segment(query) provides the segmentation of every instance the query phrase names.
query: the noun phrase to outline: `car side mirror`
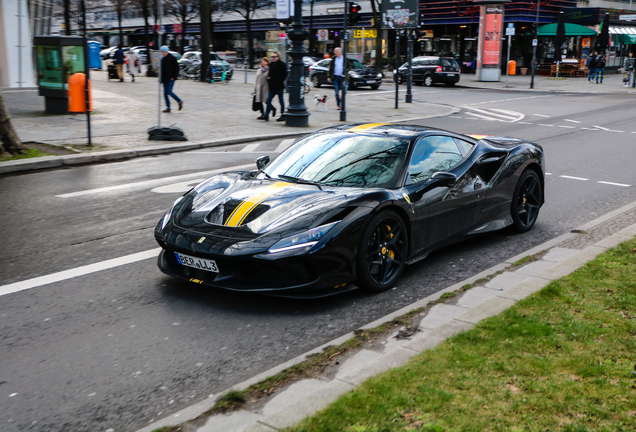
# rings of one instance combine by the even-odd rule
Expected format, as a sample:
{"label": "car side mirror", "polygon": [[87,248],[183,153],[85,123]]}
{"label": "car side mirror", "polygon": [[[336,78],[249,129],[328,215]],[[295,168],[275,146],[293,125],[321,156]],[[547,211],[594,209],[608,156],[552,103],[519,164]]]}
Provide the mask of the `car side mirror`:
{"label": "car side mirror", "polygon": [[266,155],[258,157],[255,161],[258,170],[261,171],[270,163],[270,157]]}
{"label": "car side mirror", "polygon": [[457,179],[456,175],[448,172],[435,172],[431,177],[431,178],[418,188],[411,195],[412,201],[417,201],[422,198],[425,193],[435,188],[440,187],[451,187],[456,183]]}

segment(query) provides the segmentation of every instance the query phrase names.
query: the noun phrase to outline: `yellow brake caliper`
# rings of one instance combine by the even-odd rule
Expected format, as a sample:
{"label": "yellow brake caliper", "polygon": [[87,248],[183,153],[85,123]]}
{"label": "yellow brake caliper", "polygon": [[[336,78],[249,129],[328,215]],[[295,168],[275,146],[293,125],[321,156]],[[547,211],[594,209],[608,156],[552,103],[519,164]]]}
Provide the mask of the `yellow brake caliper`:
{"label": "yellow brake caliper", "polygon": [[[383,250],[383,254],[386,253],[388,254],[391,259],[394,259],[395,253],[390,249],[388,249],[388,252],[384,247]],[[395,234],[391,233],[391,228],[389,225],[385,225],[385,227],[389,233],[388,240],[392,239],[394,235]]]}

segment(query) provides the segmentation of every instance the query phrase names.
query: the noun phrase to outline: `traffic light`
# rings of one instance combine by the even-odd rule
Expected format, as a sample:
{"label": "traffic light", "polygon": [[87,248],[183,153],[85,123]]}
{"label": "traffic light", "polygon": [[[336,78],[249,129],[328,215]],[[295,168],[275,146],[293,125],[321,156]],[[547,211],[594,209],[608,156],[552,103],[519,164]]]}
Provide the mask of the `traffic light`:
{"label": "traffic light", "polygon": [[349,5],[348,15],[349,21],[349,25],[353,26],[357,24],[360,20],[360,15],[361,7],[357,3],[351,2]]}

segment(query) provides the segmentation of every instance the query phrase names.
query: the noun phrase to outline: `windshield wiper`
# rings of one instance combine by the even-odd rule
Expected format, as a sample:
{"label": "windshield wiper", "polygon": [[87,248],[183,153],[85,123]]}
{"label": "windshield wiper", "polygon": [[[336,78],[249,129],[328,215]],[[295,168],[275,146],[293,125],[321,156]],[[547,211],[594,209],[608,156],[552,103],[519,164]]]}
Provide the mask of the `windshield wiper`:
{"label": "windshield wiper", "polygon": [[290,176],[284,175],[280,175],[279,173],[278,178],[280,179],[290,181],[294,183],[310,185],[316,186],[317,187],[322,191],[320,184],[306,180]]}

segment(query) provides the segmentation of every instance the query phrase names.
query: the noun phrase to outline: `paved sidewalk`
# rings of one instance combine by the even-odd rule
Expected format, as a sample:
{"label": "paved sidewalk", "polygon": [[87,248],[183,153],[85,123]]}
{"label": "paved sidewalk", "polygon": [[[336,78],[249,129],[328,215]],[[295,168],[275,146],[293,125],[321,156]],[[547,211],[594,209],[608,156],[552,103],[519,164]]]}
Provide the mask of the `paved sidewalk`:
{"label": "paved sidewalk", "polygon": [[[536,247],[491,268],[365,326],[361,330],[373,328],[440,299],[443,294],[459,291],[469,285],[474,286],[443,303],[437,304],[423,312],[418,330],[412,337],[396,339],[399,329],[383,343],[382,351],[366,349],[361,350],[338,366],[335,374],[298,381],[255,406],[228,414],[221,414],[187,424],[183,431],[192,432],[272,432],[289,427],[325,408],[343,394],[352,390],[373,376],[406,363],[411,357],[436,346],[449,337],[472,328],[481,320],[498,314],[552,282],[575,271],[604,251],[636,236],[636,201],[584,225],[579,228]],[[150,432],[162,426],[173,426],[196,418],[212,407],[225,392],[220,392],[191,407],[142,428],[137,432]],[[329,346],[336,346],[355,336],[350,333],[233,387],[234,390],[242,390],[299,362]],[[532,255],[539,258],[521,266],[511,266],[521,259]]]}

